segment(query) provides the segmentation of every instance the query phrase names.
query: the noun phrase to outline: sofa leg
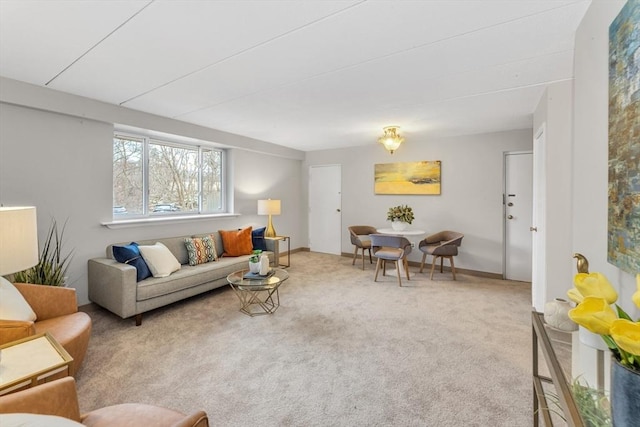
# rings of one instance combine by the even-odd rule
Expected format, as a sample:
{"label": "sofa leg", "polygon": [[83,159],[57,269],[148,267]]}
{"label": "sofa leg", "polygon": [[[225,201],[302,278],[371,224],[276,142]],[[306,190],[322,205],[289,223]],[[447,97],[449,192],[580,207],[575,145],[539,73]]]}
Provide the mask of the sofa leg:
{"label": "sofa leg", "polygon": [[137,314],[135,317],[136,326],[140,326],[142,322],[142,314]]}

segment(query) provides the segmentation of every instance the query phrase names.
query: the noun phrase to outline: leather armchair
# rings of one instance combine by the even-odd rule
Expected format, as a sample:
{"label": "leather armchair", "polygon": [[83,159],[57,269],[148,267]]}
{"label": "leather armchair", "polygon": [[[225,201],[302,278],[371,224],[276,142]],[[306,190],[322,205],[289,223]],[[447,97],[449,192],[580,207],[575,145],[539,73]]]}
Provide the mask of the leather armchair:
{"label": "leather armchair", "polygon": [[428,236],[419,243],[419,248],[423,253],[420,270],[422,274],[425,261],[427,255],[433,255],[431,266],[430,279],[433,280],[433,274],[436,262],[440,257],[440,272],[443,273],[443,261],[445,257],[449,260],[453,276],[453,280],[456,280],[456,275],[453,257],[458,255],[458,248],[461,244],[464,234],[452,231],[441,231],[441,232]]}
{"label": "leather armchair", "polygon": [[366,226],[359,225],[347,227],[350,233],[350,238],[351,242],[354,246],[354,256],[352,261],[352,265],[354,265],[360,248],[362,251],[362,268],[364,271],[365,261],[365,250],[368,250],[369,254],[370,263],[372,264],[371,248],[371,242],[368,236],[377,232],[376,228],[370,226]]}
{"label": "leather armchair", "polygon": [[81,423],[86,426],[99,427],[114,427],[143,426],[166,427],[209,427],[208,418],[204,411],[197,411],[190,415],[186,415],[169,409],[150,405],[127,403],[101,408],[82,415],[80,413],[75,380],[71,377],[66,377],[17,392],[0,396],[0,413],[23,413],[53,415],[63,417]]}
{"label": "leather armchair", "polygon": [[3,344],[40,333],[49,332],[65,349],[74,359],[70,366],[69,374],[74,377],[81,366],[87,350],[91,331],[91,319],[85,312],[78,312],[76,293],[76,289],[41,285],[14,283],[16,287],[36,314],[37,318],[36,322],[26,321],[0,320],[0,344]]}

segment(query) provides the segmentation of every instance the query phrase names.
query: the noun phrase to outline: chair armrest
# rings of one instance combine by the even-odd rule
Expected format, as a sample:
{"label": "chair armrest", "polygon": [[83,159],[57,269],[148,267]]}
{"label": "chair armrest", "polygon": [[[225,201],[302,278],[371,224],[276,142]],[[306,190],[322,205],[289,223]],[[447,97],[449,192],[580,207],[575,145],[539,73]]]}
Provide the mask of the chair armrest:
{"label": "chair armrest", "polygon": [[203,411],[199,411],[187,416],[179,422],[174,424],[172,427],[209,427],[209,424],[207,414]]}
{"label": "chair armrest", "polygon": [[30,321],[24,321],[6,320],[0,319],[0,345],[28,337],[36,334],[34,322]]}
{"label": "chair armrest", "polygon": [[77,305],[76,290],[72,288],[57,287],[53,286],[28,284],[22,283],[14,283],[15,286],[23,296],[36,314],[38,321],[62,316],[77,312]]}
{"label": "chair armrest", "polygon": [[75,382],[72,377],[66,377],[17,392],[8,394],[0,397],[0,413],[28,413],[60,416],[80,422],[80,415]]}

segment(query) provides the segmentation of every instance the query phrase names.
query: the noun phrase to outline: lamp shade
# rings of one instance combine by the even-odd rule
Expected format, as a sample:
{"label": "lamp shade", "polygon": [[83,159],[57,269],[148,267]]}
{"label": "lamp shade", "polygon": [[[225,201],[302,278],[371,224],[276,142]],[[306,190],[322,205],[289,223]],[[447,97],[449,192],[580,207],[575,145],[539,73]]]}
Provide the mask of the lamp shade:
{"label": "lamp shade", "polygon": [[31,267],[37,264],[39,260],[39,255],[37,233],[37,220],[35,207],[0,207],[0,276],[15,273]]}
{"label": "lamp shade", "polygon": [[276,200],[268,199],[266,200],[258,200],[258,215],[281,215],[281,200]]}

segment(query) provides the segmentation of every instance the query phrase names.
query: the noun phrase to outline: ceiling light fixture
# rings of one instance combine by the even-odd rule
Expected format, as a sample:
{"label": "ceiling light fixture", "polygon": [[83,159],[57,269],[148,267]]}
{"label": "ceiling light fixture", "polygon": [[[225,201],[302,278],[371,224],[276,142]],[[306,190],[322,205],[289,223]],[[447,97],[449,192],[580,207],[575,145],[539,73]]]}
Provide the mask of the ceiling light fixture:
{"label": "ceiling light fixture", "polygon": [[400,128],[396,126],[390,126],[383,128],[385,134],[378,139],[378,143],[379,141],[392,155],[404,140],[405,139],[398,134]]}

